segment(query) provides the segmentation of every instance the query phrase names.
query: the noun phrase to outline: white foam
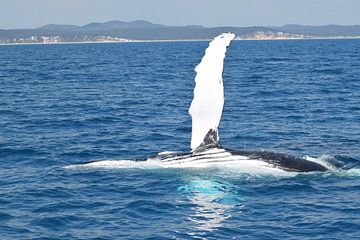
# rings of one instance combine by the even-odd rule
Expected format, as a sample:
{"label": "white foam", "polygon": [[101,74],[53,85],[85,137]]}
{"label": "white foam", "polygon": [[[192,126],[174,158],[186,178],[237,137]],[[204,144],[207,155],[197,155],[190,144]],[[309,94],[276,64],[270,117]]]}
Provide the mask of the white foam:
{"label": "white foam", "polygon": [[331,158],[330,156],[324,155],[317,158],[311,157],[306,155],[306,156],[302,157],[306,160],[314,162],[319,164],[329,169],[334,171],[335,169],[336,171],[336,167],[329,163],[327,160]]}
{"label": "white foam", "polygon": [[354,169],[350,169],[342,172],[343,175],[349,177],[360,177],[360,169],[358,168]]}
{"label": "white foam", "polygon": [[99,160],[101,161],[90,162],[92,163],[81,164],[71,165],[64,167],[67,169],[126,169],[126,168],[130,169],[134,168],[135,169],[152,169],[161,168],[158,161],[149,160],[145,161],[123,160]]}

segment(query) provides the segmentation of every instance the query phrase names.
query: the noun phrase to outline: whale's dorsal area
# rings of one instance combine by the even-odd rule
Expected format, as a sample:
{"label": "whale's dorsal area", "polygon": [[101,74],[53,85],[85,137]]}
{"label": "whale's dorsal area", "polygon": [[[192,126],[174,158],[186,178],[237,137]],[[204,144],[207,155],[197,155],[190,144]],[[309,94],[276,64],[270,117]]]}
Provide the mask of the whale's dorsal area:
{"label": "whale's dorsal area", "polygon": [[209,145],[217,145],[219,140],[218,129],[223,110],[224,102],[224,94],[222,74],[223,72],[224,60],[227,48],[235,37],[235,35],[231,33],[223,33],[210,42],[209,46],[206,50],[204,55],[200,63],[195,69],[196,74],[195,81],[194,96],[189,111],[192,118],[192,128],[191,147],[192,151],[202,146]]}

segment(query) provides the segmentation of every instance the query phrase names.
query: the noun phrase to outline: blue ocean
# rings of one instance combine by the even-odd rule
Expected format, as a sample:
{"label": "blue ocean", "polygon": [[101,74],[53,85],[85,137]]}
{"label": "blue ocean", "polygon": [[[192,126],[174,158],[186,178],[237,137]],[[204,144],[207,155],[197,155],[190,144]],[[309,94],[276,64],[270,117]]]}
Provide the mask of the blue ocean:
{"label": "blue ocean", "polygon": [[[202,57],[209,42],[152,42],[92,44],[18,45],[0,45],[0,239],[236,239],[360,239],[360,39],[336,40],[234,41],[230,47],[224,63],[225,106],[219,131],[221,144],[226,148],[242,150],[265,150],[318,159],[332,165],[334,170],[320,173],[301,173],[294,175],[247,173],[216,168],[174,169],[147,166],[142,160],[165,151],[190,151],[191,119],[188,110],[193,96],[195,69]],[[103,160],[123,161],[122,167],[81,168],[83,164]]]}

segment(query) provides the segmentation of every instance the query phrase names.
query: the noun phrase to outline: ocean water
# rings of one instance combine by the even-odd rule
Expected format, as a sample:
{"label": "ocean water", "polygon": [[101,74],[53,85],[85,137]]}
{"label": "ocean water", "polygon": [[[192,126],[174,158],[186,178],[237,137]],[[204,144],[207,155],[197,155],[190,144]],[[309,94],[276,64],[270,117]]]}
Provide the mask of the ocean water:
{"label": "ocean water", "polygon": [[[225,96],[225,107],[220,128],[221,143],[224,147],[234,149],[261,149],[316,158],[334,165],[334,170],[323,173],[288,175],[249,173],[224,168],[184,169],[166,169],[128,160],[143,159],[163,151],[185,151],[190,149],[191,121],[187,111],[193,96],[195,69],[209,42],[37,45],[0,46],[0,239],[360,239],[360,40],[286,40],[280,41],[235,41],[229,49],[224,68]],[[124,160],[118,167],[84,168],[72,167],[100,160]]]}

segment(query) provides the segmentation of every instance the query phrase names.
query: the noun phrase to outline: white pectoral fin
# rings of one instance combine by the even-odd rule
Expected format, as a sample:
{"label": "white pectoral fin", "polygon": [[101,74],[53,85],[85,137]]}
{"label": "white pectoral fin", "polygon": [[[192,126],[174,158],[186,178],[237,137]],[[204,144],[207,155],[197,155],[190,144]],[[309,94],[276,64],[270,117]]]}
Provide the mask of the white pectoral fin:
{"label": "white pectoral fin", "polygon": [[231,33],[223,33],[210,42],[209,47],[206,49],[205,54],[200,63],[195,69],[196,73],[195,82],[194,97],[190,107],[189,112],[192,118],[192,133],[191,146],[192,150],[209,143],[217,144],[219,140],[218,129],[224,105],[224,98],[223,81],[222,77],[225,54],[226,54],[227,48],[235,37],[235,35]]}

